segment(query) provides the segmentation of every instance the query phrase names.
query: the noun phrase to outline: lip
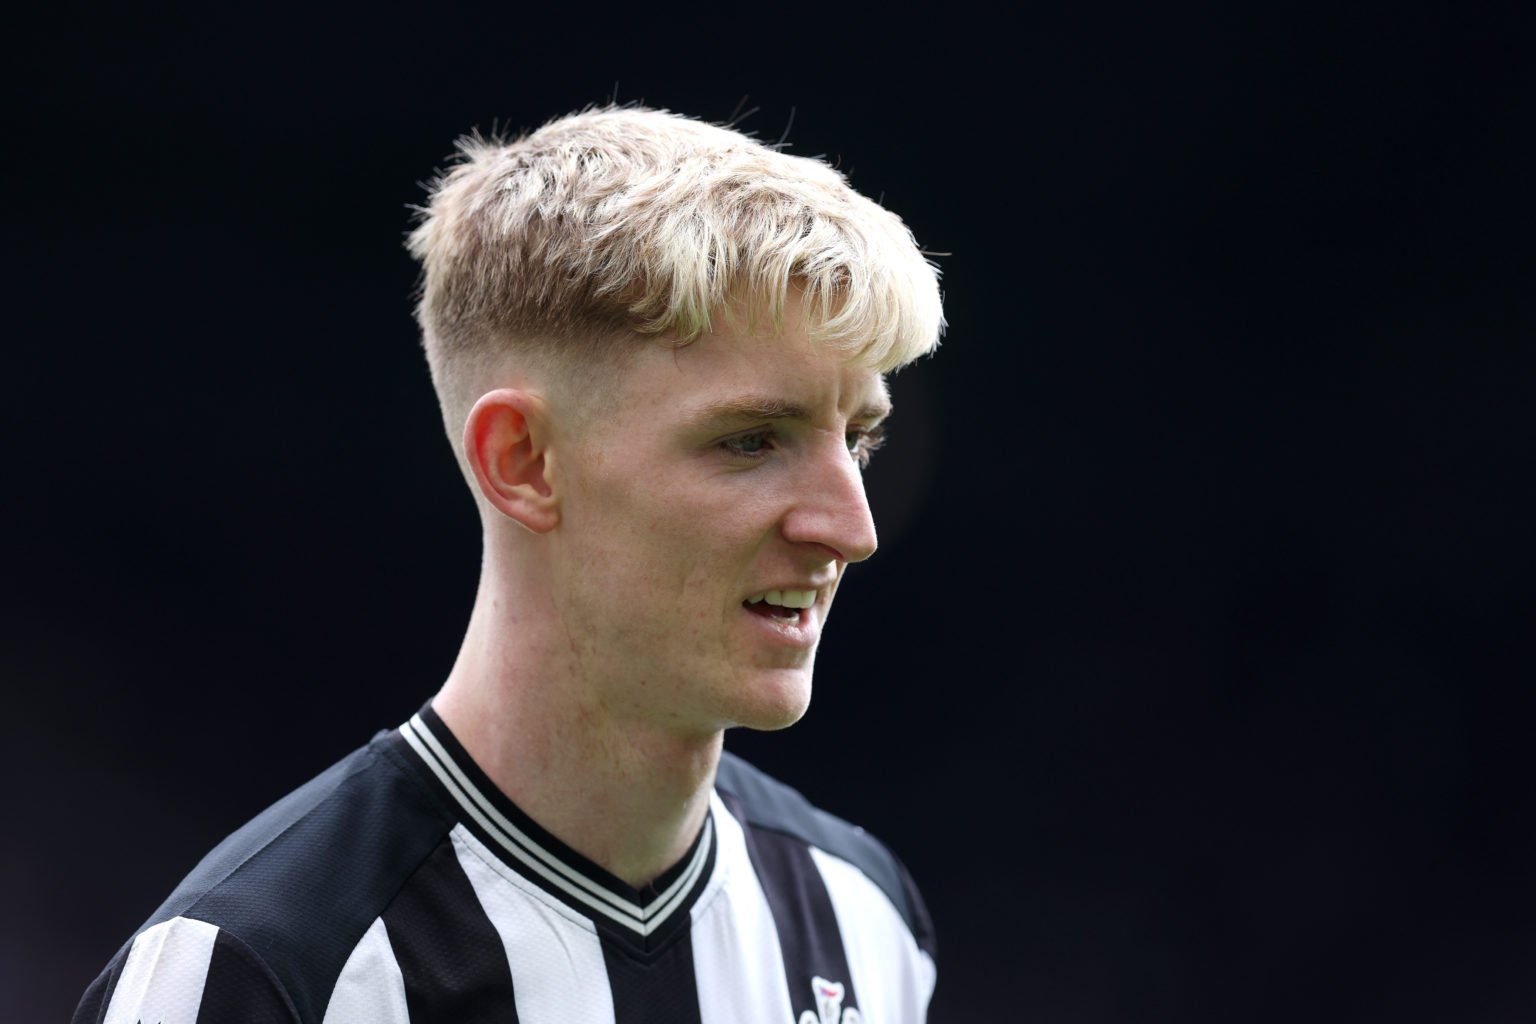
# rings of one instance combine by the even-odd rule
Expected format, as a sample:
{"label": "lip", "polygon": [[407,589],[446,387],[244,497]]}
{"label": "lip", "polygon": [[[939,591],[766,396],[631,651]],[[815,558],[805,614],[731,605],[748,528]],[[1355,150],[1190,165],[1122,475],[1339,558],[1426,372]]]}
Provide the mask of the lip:
{"label": "lip", "polygon": [[824,595],[819,595],[817,602],[808,608],[802,609],[796,619],[773,618],[752,612],[745,605],[740,608],[741,614],[749,620],[762,637],[776,645],[805,648],[814,647],[818,641],[821,629]]}

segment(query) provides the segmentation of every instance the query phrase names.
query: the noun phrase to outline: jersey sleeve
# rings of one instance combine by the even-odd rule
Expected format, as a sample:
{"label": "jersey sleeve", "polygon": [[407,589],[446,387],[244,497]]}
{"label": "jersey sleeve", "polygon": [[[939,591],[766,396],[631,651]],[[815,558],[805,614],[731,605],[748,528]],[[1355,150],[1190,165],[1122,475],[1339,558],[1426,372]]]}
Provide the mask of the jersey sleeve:
{"label": "jersey sleeve", "polygon": [[235,935],[192,918],[176,917],[143,930],[109,965],[85,993],[73,1019],[73,1024],[278,1024],[298,1024],[299,1017],[281,982],[259,956]]}
{"label": "jersey sleeve", "polygon": [[909,923],[915,942],[933,963],[937,964],[937,940],[933,923],[925,901],[916,884],[905,865],[895,858],[903,891],[906,895],[911,911]]}

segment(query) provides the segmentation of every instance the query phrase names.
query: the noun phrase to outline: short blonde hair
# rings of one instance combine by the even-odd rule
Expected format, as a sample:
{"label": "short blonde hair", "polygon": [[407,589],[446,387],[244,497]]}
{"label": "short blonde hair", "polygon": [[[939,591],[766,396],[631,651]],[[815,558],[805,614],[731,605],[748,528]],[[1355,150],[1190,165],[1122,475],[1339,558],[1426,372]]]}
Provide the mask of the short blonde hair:
{"label": "short blonde hair", "polygon": [[426,355],[451,433],[461,425],[483,373],[512,354],[548,368],[584,369],[625,348],[637,336],[659,336],[684,345],[709,332],[715,319],[743,306],[751,322],[766,317],[779,326],[792,288],[802,293],[811,336],[885,373],[934,349],[944,325],[936,271],[899,217],[851,189],[844,175],[820,160],[791,156],[733,130],[663,111],[630,106],[593,109],[558,119],[512,142],[472,135],[459,141],[456,162],[436,180],[407,246],[424,268],[418,315]]}

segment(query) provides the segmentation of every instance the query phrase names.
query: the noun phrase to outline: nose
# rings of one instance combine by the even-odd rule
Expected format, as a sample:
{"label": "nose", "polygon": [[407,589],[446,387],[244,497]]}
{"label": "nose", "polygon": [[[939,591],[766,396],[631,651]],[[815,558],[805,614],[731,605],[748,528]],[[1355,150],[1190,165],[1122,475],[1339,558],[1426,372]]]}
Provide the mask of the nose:
{"label": "nose", "polygon": [[849,453],[842,438],[836,435],[829,444],[819,445],[799,488],[796,500],[783,522],[782,533],[792,543],[818,545],[829,550],[833,558],[848,563],[862,561],[875,553],[878,541],[859,465]]}

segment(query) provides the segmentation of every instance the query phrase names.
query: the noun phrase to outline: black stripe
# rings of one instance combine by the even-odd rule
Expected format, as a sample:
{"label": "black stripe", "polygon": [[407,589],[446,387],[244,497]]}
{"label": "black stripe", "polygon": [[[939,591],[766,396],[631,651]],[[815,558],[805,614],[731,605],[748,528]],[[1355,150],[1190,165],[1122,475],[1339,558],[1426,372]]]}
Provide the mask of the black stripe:
{"label": "black stripe", "polygon": [[221,929],[216,935],[196,1024],[226,1024],[235,1020],[245,1024],[296,1024],[298,1017],[280,984],[265,963],[242,942]]}
{"label": "black stripe", "polygon": [[396,751],[406,743],[396,732],[379,734],[373,742],[272,806],[212,851],[153,915],[144,928],[179,915],[205,921],[241,938],[284,982],[302,1021],[320,1022],[341,969],[363,935],[403,883],[453,826],[453,819],[434,791],[418,784],[419,769]]}
{"label": "black stripe", "polygon": [[94,981],[84,994],[72,1018],[72,1024],[100,1024],[104,1020],[111,996],[120,980],[131,944],[121,949],[110,964]]}
{"label": "black stripe", "polygon": [[829,893],[805,843],[783,833],[746,826],[744,830],[749,856],[764,892],[777,929],[795,1021],[807,1010],[819,1021],[812,979],[819,978],[844,985],[843,1007],[856,1008],[858,1004],[838,923]]}
{"label": "black stripe", "polygon": [[517,1024],[512,979],[503,944],[458,861],[451,839],[444,839],[412,877],[382,915],[393,951],[404,980],[408,1011],[413,1022],[450,1021],[461,1024]]}
{"label": "black stripe", "polygon": [[701,1024],[690,932],[682,936],[658,956],[648,962],[627,954],[624,947],[607,934],[599,934],[612,995],[616,1024]]}
{"label": "black stripe", "polygon": [[722,794],[737,798],[730,805],[735,816],[743,823],[792,835],[857,867],[883,891],[915,934],[931,930],[926,910],[915,888],[904,879],[905,870],[891,852],[871,834],[810,804],[803,795],[726,751],[718,766],[716,788]]}

